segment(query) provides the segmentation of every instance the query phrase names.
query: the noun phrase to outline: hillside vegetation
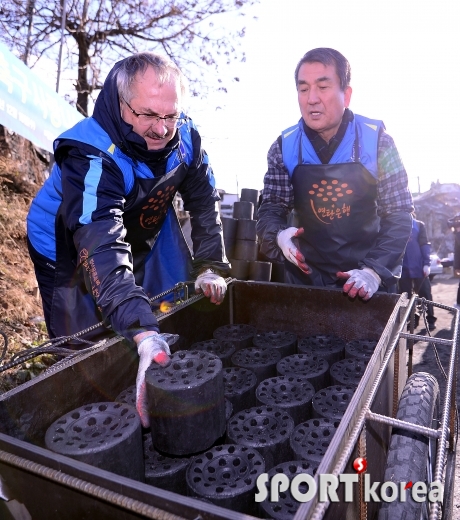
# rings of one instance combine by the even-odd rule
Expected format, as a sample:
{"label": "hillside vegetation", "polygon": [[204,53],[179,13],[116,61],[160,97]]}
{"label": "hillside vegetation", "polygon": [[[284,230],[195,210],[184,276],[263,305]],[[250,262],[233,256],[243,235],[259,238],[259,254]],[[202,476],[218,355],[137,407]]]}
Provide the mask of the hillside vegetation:
{"label": "hillside vegetation", "polygon": [[[43,315],[32,263],[29,258],[26,240],[26,217],[30,203],[38,188],[37,184],[24,179],[21,162],[10,157],[0,156],[0,331],[6,335],[8,350],[3,360],[2,365],[10,360],[13,354],[43,342],[47,337],[43,319]],[[0,373],[0,393],[12,388],[36,375],[46,366],[41,358]],[[2,336],[0,344],[3,353],[5,344]]]}

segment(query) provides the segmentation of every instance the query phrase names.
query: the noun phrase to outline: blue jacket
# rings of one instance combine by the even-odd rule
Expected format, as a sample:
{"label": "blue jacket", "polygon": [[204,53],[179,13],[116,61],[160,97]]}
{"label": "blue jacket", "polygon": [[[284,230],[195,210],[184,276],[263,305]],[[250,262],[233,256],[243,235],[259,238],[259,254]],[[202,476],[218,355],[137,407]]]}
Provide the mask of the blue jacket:
{"label": "blue jacket", "polygon": [[[101,321],[111,325],[112,329],[130,339],[139,331],[159,329],[147,299],[155,294],[156,281],[167,282],[167,288],[171,287],[173,279],[165,276],[165,267],[172,267],[172,276],[188,279],[205,266],[216,267],[225,275],[230,268],[224,250],[221,226],[215,204],[219,198],[206,152],[202,149],[200,136],[191,120],[178,130],[166,148],[158,151],[147,150],[145,141],[121,117],[115,75],[116,65],[110,73],[96,102],[93,116],[81,122],[58,138],[55,143],[56,166],[33,202],[27,220],[29,241],[38,252],[56,262],[56,270],[50,336],[72,334]],[[192,222],[193,272],[179,266],[177,248],[190,257],[190,252],[183,249],[184,241],[171,205],[176,190],[180,193]],[[161,247],[158,255],[152,254]]]}
{"label": "blue jacket", "polygon": [[[154,174],[146,164],[135,160],[122,152],[112,141],[109,136],[94,118],[86,118],[59,136],[54,145],[56,151],[60,145],[70,141],[83,144],[88,144],[97,149],[100,153],[88,156],[87,172],[82,172],[85,176],[85,184],[95,186],[104,181],[102,164],[104,159],[99,154],[105,154],[112,159],[122,174],[123,197],[128,197],[133,188],[135,178],[153,178]],[[36,250],[44,256],[56,262],[56,237],[55,222],[57,213],[62,202],[62,187],[61,168],[55,163],[50,176],[32,202],[27,218],[27,230],[30,241]],[[179,129],[180,137],[180,145],[167,157],[166,173],[174,169],[183,161],[189,166],[193,159],[193,145],[191,137],[191,130],[195,127],[190,119],[187,124]],[[82,193],[83,208],[74,217],[81,225],[92,223],[94,212],[98,203],[97,198],[91,190],[85,189]],[[209,175],[210,184],[214,187],[215,183],[211,169]],[[107,182],[114,182],[111,178]],[[209,162],[206,156],[205,161]]]}
{"label": "blue jacket", "polygon": [[425,224],[421,221],[413,219],[411,234],[408,242],[403,260],[403,265],[401,278],[424,278],[423,267],[424,265],[430,266],[431,262],[430,260],[431,244],[428,242]]}

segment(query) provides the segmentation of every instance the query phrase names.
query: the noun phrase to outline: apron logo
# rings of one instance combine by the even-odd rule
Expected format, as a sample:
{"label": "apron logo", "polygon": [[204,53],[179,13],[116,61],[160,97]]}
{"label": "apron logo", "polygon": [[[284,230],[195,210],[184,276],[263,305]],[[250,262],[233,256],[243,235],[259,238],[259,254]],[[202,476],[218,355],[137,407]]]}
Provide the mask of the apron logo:
{"label": "apron logo", "polygon": [[174,194],[175,186],[168,186],[162,190],[158,190],[154,196],[148,199],[148,203],[142,207],[142,212],[140,216],[140,224],[143,229],[150,229],[156,226],[156,225],[165,215]]}
{"label": "apron logo", "polygon": [[345,202],[347,197],[353,194],[353,190],[349,188],[349,184],[336,180],[328,181],[323,179],[319,184],[315,183],[309,191],[310,199],[310,204],[314,214],[318,220],[325,224],[331,224],[331,221],[342,218],[344,216],[349,216],[351,211],[351,206]]}

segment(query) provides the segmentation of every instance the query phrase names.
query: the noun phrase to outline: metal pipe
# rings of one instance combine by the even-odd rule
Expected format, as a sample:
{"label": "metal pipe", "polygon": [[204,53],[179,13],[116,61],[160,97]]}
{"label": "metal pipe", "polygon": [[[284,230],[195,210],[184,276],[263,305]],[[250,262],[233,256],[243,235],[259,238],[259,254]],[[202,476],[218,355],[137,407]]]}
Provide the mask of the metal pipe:
{"label": "metal pipe", "polygon": [[390,425],[394,427],[398,427],[415,433],[419,433],[432,438],[440,438],[441,434],[440,429],[436,430],[419,425],[411,423],[397,419],[388,417],[380,414],[377,414],[369,410],[366,415],[366,419],[373,421]]}
{"label": "metal pipe", "polygon": [[401,332],[399,336],[403,339],[413,339],[415,340],[428,342],[446,346],[452,346],[453,342],[453,340],[448,340],[440,338],[435,337],[418,335]]}
{"label": "metal pipe", "polygon": [[[414,341],[411,337],[406,343],[408,351],[408,361],[407,372],[409,378],[412,375],[413,365],[413,351]],[[412,335],[414,334],[415,316],[415,304],[412,308],[410,316],[410,334]]]}
{"label": "metal pipe", "polygon": [[[445,392],[445,399],[443,407],[441,422],[441,435],[438,442],[436,461],[434,476],[434,482],[442,482],[448,437],[449,430],[448,423],[450,420],[450,414],[452,391],[452,387],[453,379],[457,357],[458,333],[459,323],[459,313],[458,309],[450,308],[455,312],[454,325],[453,346],[452,346]],[[432,503],[429,520],[439,520],[442,511],[439,502]],[[450,446],[452,451],[456,446]]]}
{"label": "metal pipe", "polygon": [[59,91],[61,71],[62,53],[64,42],[64,35],[66,23],[66,0],[62,0],[62,5],[61,28],[61,37],[59,50],[58,61],[57,77],[56,84],[56,92],[58,93]]}
{"label": "metal pipe", "polygon": [[[359,474],[359,520],[367,520],[368,516],[367,503],[364,499],[364,471]],[[366,425],[364,425],[359,437],[358,446],[358,457],[362,458],[367,459],[367,449],[366,436],[367,434],[366,429]]]}

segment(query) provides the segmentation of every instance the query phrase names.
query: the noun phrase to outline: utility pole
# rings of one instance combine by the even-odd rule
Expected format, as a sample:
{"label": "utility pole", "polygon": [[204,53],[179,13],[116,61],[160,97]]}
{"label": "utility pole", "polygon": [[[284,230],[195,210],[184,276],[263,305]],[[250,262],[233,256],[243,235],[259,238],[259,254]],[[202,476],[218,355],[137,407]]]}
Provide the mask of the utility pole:
{"label": "utility pole", "polygon": [[56,92],[59,93],[60,78],[61,74],[61,70],[62,54],[64,42],[64,37],[66,22],[66,0],[62,0],[61,7],[62,5],[61,28],[61,38],[59,50],[58,61],[57,77],[56,86]]}

